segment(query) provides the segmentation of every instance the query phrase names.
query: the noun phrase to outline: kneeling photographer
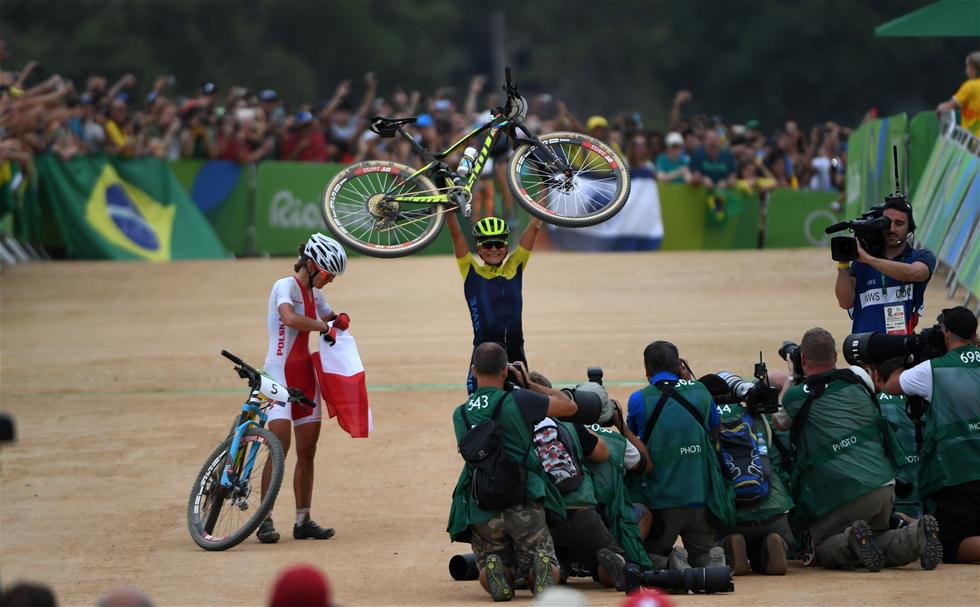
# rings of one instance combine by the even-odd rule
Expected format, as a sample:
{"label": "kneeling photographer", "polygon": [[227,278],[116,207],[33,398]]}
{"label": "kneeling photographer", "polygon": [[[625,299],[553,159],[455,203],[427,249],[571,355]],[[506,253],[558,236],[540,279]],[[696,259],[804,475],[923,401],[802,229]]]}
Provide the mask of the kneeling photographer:
{"label": "kneeling photographer", "polygon": [[849,227],[855,231],[855,238],[837,237],[832,240],[833,257],[839,262],[835,293],[840,307],[849,310],[852,320],[852,332],[883,332],[891,334],[909,334],[914,330],[923,306],[925,289],[936,266],[936,256],[926,249],[912,248],[908,241],[915,228],[911,206],[902,194],[887,196],[885,204],[877,206],[857,220],[829,227],[828,232],[838,231]]}
{"label": "kneeling photographer", "polygon": [[754,383],[727,371],[702,376],[699,381],[707,386],[720,412],[721,428],[719,443],[725,473],[735,490],[737,520],[733,527],[719,533],[728,563],[736,576],[754,572],[769,575],[785,575],[787,571],[787,551],[794,541],[787,514],[793,506],[788,490],[772,465],[770,454],[776,452],[772,432],[766,416],[776,412],[778,391],[770,382],[780,387],[785,380],[784,374],[778,372],[768,373],[763,362],[756,364]]}
{"label": "kneeling photographer", "polygon": [[[927,401],[920,454],[919,491],[924,500],[926,512],[934,514],[939,521],[945,561],[953,563],[980,562],[980,349],[977,344],[977,317],[967,308],[959,306],[943,310],[939,316],[937,328],[942,334],[945,353],[925,360],[904,371],[894,371],[884,382],[884,392],[919,396]],[[936,355],[935,348],[926,355]]]}
{"label": "kneeling photographer", "polygon": [[[561,495],[550,481],[538,458],[533,455],[532,427],[547,416],[593,424],[599,417],[599,408],[580,407],[564,393],[530,381],[523,364],[508,364],[506,351],[498,343],[488,342],[478,345],[474,352],[472,371],[480,387],[453,412],[453,423],[458,449],[465,462],[453,494],[448,529],[453,541],[470,542],[476,557],[481,583],[496,602],[513,599],[516,577],[526,578],[528,587],[536,594],[558,581],[558,565],[546,519],[545,508],[563,518],[565,513]],[[508,377],[525,389],[504,390]]]}
{"label": "kneeling photographer", "polygon": [[795,354],[789,357],[804,372],[803,384],[797,386],[791,377],[784,385],[780,409],[772,418],[777,428],[790,431],[790,449],[794,456],[790,493],[796,505],[793,519],[808,530],[811,546],[820,565],[831,569],[861,566],[875,573],[885,566],[901,566],[918,559],[925,570],[935,569],[941,559],[937,521],[929,515],[907,527],[896,530],[889,529],[894,497],[894,482],[900,448],[891,428],[882,416],[868,376],[860,377],[853,369],[836,369],[837,353],[833,335],[821,328],[813,328],[805,333]]}

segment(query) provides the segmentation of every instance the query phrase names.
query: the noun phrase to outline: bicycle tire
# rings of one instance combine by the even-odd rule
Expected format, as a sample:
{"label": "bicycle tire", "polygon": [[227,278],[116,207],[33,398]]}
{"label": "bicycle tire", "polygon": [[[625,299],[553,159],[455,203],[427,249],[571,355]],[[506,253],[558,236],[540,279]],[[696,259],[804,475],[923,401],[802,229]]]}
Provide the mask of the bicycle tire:
{"label": "bicycle tire", "polygon": [[523,144],[515,152],[508,167],[508,184],[516,200],[528,213],[548,223],[564,227],[585,227],[602,223],[615,215],[624,207],[629,195],[630,183],[628,166],[615,151],[599,140],[583,134],[568,132],[554,132],[539,136],[539,140],[572,167],[569,175],[551,173],[537,156],[538,148],[532,144]]}
{"label": "bicycle tire", "polygon": [[[207,515],[214,515],[224,509],[237,508],[227,497],[221,498],[216,512],[213,505],[209,508],[204,508],[207,498],[214,499],[216,489],[221,486],[217,482],[220,478],[233,437],[229,436],[212,452],[198,474],[192,487],[187,510],[187,521],[189,531],[196,544],[207,551],[222,551],[233,547],[245,540],[254,532],[272,509],[281,486],[284,474],[285,456],[281,443],[275,435],[265,428],[251,427],[245,430],[242,436],[242,448],[247,447],[259,439],[267,446],[272,463],[272,473],[267,493],[261,498],[258,508],[240,525],[235,525],[235,529],[221,535],[214,535],[205,531]],[[260,483],[264,462],[257,462],[251,478]]]}
{"label": "bicycle tire", "polygon": [[[321,211],[325,224],[337,239],[354,250],[373,257],[390,258],[406,256],[425,248],[437,237],[445,219],[443,210],[437,202],[431,207],[421,207],[403,212],[400,207],[393,210],[380,210],[378,204],[381,196],[394,193],[408,193],[438,195],[439,191],[430,179],[421,175],[405,186],[405,178],[416,172],[412,168],[392,161],[366,161],[349,166],[336,175],[325,187],[321,197]],[[412,217],[409,213],[417,213],[419,218]]]}

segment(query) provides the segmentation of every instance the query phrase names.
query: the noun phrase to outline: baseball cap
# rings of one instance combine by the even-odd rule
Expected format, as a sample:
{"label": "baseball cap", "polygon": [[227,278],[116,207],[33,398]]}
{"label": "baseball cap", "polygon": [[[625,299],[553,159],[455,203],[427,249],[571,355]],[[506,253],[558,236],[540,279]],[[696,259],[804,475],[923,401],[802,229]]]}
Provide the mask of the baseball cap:
{"label": "baseball cap", "polygon": [[425,113],[427,114],[422,114],[417,117],[415,124],[417,127],[422,128],[430,127],[434,126],[434,121],[432,115]]}
{"label": "baseball cap", "polygon": [[971,340],[977,330],[978,324],[977,317],[967,308],[963,306],[957,306],[952,308],[943,309],[937,319],[949,332],[963,339]]}
{"label": "baseball cap", "polygon": [[258,93],[258,98],[260,102],[269,102],[278,101],[278,95],[275,90],[269,89],[264,89]]}
{"label": "baseball cap", "polygon": [[313,114],[308,111],[299,111],[295,116],[295,120],[300,124],[305,124],[313,121]]}
{"label": "baseball cap", "polygon": [[213,82],[209,81],[202,84],[201,89],[202,93],[209,94],[216,93],[217,89],[216,85]]}
{"label": "baseball cap", "polygon": [[682,135],[678,132],[670,132],[666,137],[666,143],[668,146],[675,145],[684,145],[684,139]]}
{"label": "baseball cap", "polygon": [[552,586],[535,596],[532,604],[536,607],[588,607],[589,603],[584,593],[569,587]]}
{"label": "baseball cap", "polygon": [[289,567],[282,572],[274,585],[272,595],[269,603],[270,607],[328,607],[332,606],[331,590],[327,578],[319,569],[310,565],[300,564]]}
{"label": "baseball cap", "polygon": [[608,128],[608,121],[605,117],[598,115],[594,115],[589,117],[587,121],[587,130],[592,130],[596,128]]}
{"label": "baseball cap", "polygon": [[610,399],[606,388],[601,384],[594,382],[582,382],[575,386],[574,390],[577,396],[580,393],[590,393],[594,394],[598,397],[601,407],[601,412],[598,421],[599,425],[605,425],[609,423],[613,416],[614,405]]}

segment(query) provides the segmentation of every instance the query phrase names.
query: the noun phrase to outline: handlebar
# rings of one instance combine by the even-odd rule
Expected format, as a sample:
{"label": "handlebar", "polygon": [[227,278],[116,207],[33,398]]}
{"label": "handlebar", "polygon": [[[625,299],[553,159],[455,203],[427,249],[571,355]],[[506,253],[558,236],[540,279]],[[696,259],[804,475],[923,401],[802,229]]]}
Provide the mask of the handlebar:
{"label": "handlebar", "polygon": [[[221,355],[233,362],[236,366],[236,370],[241,378],[248,380],[250,387],[254,390],[258,389],[261,384],[261,372],[252,367],[233,354],[225,350],[221,350]],[[306,397],[302,389],[294,387],[287,387],[290,402],[297,402],[310,407],[317,407],[315,403]]]}

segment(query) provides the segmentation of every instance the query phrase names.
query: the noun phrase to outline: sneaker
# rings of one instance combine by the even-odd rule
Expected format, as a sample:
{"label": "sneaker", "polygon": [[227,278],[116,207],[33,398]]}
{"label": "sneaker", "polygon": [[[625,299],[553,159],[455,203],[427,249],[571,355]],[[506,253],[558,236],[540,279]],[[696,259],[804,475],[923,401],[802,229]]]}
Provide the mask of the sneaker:
{"label": "sneaker", "polygon": [[737,576],[746,575],[751,573],[751,568],[747,554],[747,549],[744,537],[742,534],[735,533],[724,539],[723,546],[727,563],[732,567],[733,575]]}
{"label": "sneaker", "polygon": [[921,567],[925,570],[933,570],[939,565],[943,557],[943,548],[939,538],[939,527],[938,522],[933,515],[925,515],[919,522],[919,532],[922,536],[921,544],[922,548],[920,556],[920,561]]}
{"label": "sneaker", "polygon": [[874,541],[871,529],[867,522],[860,520],[853,522],[849,529],[850,543],[859,558],[863,566],[871,572],[877,572],[881,570],[884,564],[884,554],[882,550]]}
{"label": "sneaker", "polygon": [[626,563],[625,558],[608,548],[602,548],[597,553],[596,557],[599,564],[603,567],[610,577],[616,590],[621,591],[625,590],[624,570]]}
{"label": "sneaker", "polygon": [[266,517],[262,522],[259,527],[256,535],[260,542],[269,544],[278,542],[280,538],[280,534],[274,527],[273,522],[271,517]]}
{"label": "sneaker", "polygon": [[492,554],[487,557],[484,568],[484,572],[486,576],[488,591],[495,602],[510,601],[514,595],[513,589],[508,579],[506,570],[502,561],[498,554]]}
{"label": "sneaker", "polygon": [[324,528],[320,526],[311,519],[308,519],[300,525],[294,525],[293,534],[294,539],[328,539],[334,536],[335,532],[334,528]]}
{"label": "sneaker", "polygon": [[672,570],[685,570],[691,568],[690,564],[688,562],[688,553],[686,549],[676,545],[672,550],[668,558],[668,568]]}
{"label": "sneaker", "polygon": [[547,588],[553,585],[554,581],[552,575],[552,567],[556,562],[549,554],[539,551],[533,560],[532,567],[532,581],[533,586],[531,588],[532,594],[536,595],[542,592]]}
{"label": "sneaker", "polygon": [[770,533],[765,540],[764,549],[766,557],[765,570],[765,575],[785,575],[787,572],[787,563],[785,545],[782,537],[776,533]]}
{"label": "sneaker", "polygon": [[719,546],[714,546],[709,549],[707,562],[706,566],[724,566],[727,564],[724,549]]}

